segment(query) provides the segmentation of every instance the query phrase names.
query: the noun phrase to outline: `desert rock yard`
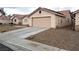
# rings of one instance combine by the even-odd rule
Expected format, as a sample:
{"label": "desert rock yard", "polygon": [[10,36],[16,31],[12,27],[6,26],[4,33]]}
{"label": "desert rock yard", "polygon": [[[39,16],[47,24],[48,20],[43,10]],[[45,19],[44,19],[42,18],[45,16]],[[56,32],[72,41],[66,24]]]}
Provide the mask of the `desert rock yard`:
{"label": "desert rock yard", "polygon": [[14,30],[19,29],[26,27],[27,26],[15,25],[0,25],[0,33],[2,33]]}
{"label": "desert rock yard", "polygon": [[27,38],[27,39],[38,42],[46,44],[52,46],[56,47],[67,50],[74,51],[79,51],[79,32],[78,31],[74,31],[70,28],[72,27],[66,27],[68,28],[54,29],[50,29],[35,35],[33,35]]}

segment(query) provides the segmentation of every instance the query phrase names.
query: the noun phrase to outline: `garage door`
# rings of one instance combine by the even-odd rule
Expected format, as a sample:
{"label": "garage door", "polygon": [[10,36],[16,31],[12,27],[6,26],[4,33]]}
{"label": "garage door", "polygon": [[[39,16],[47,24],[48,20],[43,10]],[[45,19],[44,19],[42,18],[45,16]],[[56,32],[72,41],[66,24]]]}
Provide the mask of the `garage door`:
{"label": "garage door", "polygon": [[50,28],[51,26],[51,17],[37,17],[33,18],[33,26],[36,27],[41,27]]}

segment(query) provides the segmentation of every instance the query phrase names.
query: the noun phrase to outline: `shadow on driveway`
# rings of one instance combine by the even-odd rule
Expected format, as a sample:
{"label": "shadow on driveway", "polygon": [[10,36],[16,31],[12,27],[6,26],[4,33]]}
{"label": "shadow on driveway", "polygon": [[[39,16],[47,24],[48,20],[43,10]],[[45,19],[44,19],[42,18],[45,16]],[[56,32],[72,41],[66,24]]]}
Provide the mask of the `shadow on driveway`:
{"label": "shadow on driveway", "polygon": [[4,45],[0,43],[0,51],[13,51],[13,50]]}

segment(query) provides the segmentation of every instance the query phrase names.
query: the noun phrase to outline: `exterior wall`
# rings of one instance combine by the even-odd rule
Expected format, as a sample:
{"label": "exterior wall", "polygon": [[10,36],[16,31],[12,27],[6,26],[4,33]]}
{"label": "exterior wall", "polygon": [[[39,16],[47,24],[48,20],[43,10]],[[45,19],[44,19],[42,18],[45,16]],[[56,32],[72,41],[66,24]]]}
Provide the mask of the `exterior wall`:
{"label": "exterior wall", "polygon": [[29,26],[32,26],[32,18],[29,18]]}
{"label": "exterior wall", "polygon": [[39,12],[40,10],[38,11],[32,15],[31,14],[30,18],[35,17],[42,17],[51,16],[52,14],[41,10],[41,13],[40,15]]}
{"label": "exterior wall", "polygon": [[56,15],[52,14],[51,19],[51,28],[56,28]]}
{"label": "exterior wall", "polygon": [[0,11],[0,16],[3,15]]}
{"label": "exterior wall", "polygon": [[[19,24],[20,20],[19,22],[19,19],[15,18],[13,20],[13,24]],[[16,19],[16,23],[15,20]]]}
{"label": "exterior wall", "polygon": [[[52,14],[41,10],[41,14],[39,14],[39,11],[38,11],[32,15],[30,17],[30,21],[29,22],[31,27],[32,25],[32,18],[35,17],[46,17],[50,16],[51,18],[51,27],[54,28],[56,27],[55,22],[56,18],[54,17],[56,16]],[[41,25],[41,24],[40,23],[40,25]]]}
{"label": "exterior wall", "polygon": [[66,19],[66,21],[65,21],[67,25],[71,25],[72,24],[72,20],[71,16],[72,18],[72,14],[69,10],[63,11],[65,10],[61,11],[60,12],[65,15]]}
{"label": "exterior wall", "polygon": [[72,25],[72,20],[71,15],[70,17],[66,17],[67,23],[68,25]]}
{"label": "exterior wall", "polygon": [[11,20],[0,20],[0,23],[4,24],[8,24],[11,23]]}
{"label": "exterior wall", "polygon": [[56,26],[58,27],[62,27],[67,26],[71,24],[70,20],[63,17],[56,16]]}
{"label": "exterior wall", "polygon": [[77,13],[75,17],[75,30],[79,30],[79,13]]}
{"label": "exterior wall", "polygon": [[[18,26],[18,24],[25,25],[29,25],[29,21],[30,23],[29,18],[25,17],[24,19],[20,20],[17,18],[16,19],[15,17],[12,21],[13,24],[17,24]],[[15,23],[15,18],[16,20],[16,21]]]}
{"label": "exterior wall", "polygon": [[26,17],[22,20],[22,24],[25,25],[29,25],[30,22],[28,17]]}

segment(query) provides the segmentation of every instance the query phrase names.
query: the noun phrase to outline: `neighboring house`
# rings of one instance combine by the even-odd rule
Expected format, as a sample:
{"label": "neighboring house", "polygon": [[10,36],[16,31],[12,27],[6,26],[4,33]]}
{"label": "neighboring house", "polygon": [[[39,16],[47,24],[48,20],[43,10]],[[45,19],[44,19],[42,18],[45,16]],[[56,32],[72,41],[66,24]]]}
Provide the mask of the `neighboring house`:
{"label": "neighboring house", "polygon": [[23,18],[27,18],[27,15],[25,15],[13,14],[11,18],[13,24],[25,25],[25,22],[28,20]]}
{"label": "neighboring house", "polygon": [[75,30],[79,30],[79,10],[77,10],[73,12],[73,15],[74,23],[75,27],[74,25]]}
{"label": "neighboring house", "polygon": [[11,22],[10,18],[11,17],[7,16],[2,15],[1,17],[0,15],[0,24],[10,24]]}
{"label": "neighboring house", "polygon": [[0,8],[0,24],[7,24],[11,23],[10,16],[6,16],[4,10],[4,8]]}
{"label": "neighboring house", "polygon": [[68,15],[66,15],[61,12],[54,11],[46,8],[43,8],[39,7],[39,8],[32,12],[29,16],[29,25],[35,27],[39,27],[52,28],[63,27],[68,25],[71,24],[70,19],[67,20],[66,16]]}
{"label": "neighboring house", "polygon": [[28,25],[28,27],[30,22],[29,21],[29,15],[25,15],[25,16],[22,20],[22,24],[24,25]]}
{"label": "neighboring house", "polygon": [[64,10],[62,11],[58,11],[61,13],[65,15],[66,19],[66,21],[65,21],[67,25],[72,25],[72,12],[69,10]]}

